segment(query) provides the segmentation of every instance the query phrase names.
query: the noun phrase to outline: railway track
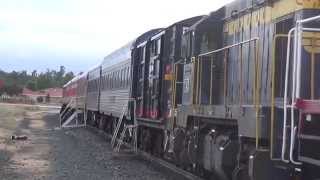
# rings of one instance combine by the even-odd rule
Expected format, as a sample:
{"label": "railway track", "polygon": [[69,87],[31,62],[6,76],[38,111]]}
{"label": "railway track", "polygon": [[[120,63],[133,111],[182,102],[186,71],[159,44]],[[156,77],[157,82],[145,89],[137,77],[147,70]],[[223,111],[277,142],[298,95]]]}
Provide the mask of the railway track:
{"label": "railway track", "polygon": [[[145,152],[138,149],[138,156],[142,157],[143,159],[153,163],[174,173],[180,177],[187,180],[203,180],[202,178],[195,175],[187,171],[180,168],[175,165],[164,160],[153,156],[148,153]],[[103,137],[108,140],[111,140],[112,136],[109,134],[94,127],[90,126],[87,125],[87,128],[91,131]],[[128,147],[131,145],[127,144],[124,144],[124,146]]]}

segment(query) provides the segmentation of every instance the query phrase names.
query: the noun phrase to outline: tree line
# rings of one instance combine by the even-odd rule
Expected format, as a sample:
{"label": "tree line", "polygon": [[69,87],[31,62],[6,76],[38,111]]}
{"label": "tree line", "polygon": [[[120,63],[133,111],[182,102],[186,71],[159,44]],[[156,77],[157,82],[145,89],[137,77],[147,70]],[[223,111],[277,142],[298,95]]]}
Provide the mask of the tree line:
{"label": "tree line", "polygon": [[23,88],[25,87],[29,89],[34,91],[57,87],[62,87],[62,86],[73,78],[74,78],[74,74],[72,71],[66,72],[66,70],[64,66],[60,66],[59,70],[53,70],[47,69],[47,71],[45,72],[37,72],[35,69],[32,73],[27,73],[27,71],[22,71],[16,72],[18,71],[7,72],[0,70],[0,95],[4,93],[8,94],[9,95],[17,95],[21,93]]}

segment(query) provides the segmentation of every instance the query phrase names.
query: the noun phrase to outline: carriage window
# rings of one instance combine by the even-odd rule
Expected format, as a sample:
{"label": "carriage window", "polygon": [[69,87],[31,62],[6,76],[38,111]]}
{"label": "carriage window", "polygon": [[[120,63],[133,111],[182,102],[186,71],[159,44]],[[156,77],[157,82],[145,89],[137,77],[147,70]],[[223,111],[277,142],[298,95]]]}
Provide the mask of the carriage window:
{"label": "carriage window", "polygon": [[121,87],[122,81],[121,83],[122,77],[121,68],[118,72],[119,74],[118,87],[119,89]]}
{"label": "carriage window", "polygon": [[117,86],[117,72],[115,70],[114,75],[114,83],[113,84],[115,89]]}
{"label": "carriage window", "polygon": [[121,70],[122,69],[118,70],[118,88],[122,87],[121,86]]}
{"label": "carriage window", "polygon": [[161,39],[162,38],[156,40],[156,54],[160,54],[161,50]]}
{"label": "carriage window", "polygon": [[126,85],[128,86],[129,85],[130,77],[130,70],[128,66],[127,68],[127,80]]}
{"label": "carriage window", "polygon": [[104,75],[101,79],[101,89],[104,90],[105,89],[104,85],[105,85],[104,79],[105,79]]}
{"label": "carriage window", "polygon": [[154,63],[154,75],[157,77],[159,77],[159,62],[160,64],[159,60],[156,60]]}
{"label": "carriage window", "polygon": [[120,75],[118,76],[120,77],[119,82],[119,88],[123,87],[122,86],[122,69],[120,69],[119,72]]}
{"label": "carriage window", "polygon": [[109,78],[108,82],[109,80],[108,86],[109,84],[109,89],[111,89],[112,84],[111,86],[112,81],[112,77],[110,72],[109,74]]}
{"label": "carriage window", "polygon": [[116,84],[115,88],[118,88],[119,84],[119,73],[120,72],[116,71]]}
{"label": "carriage window", "polygon": [[109,89],[110,85],[109,84],[109,74],[107,74],[107,83],[106,81],[107,85],[107,89]]}
{"label": "carriage window", "polygon": [[114,88],[117,88],[117,78],[118,80],[117,75],[117,71],[115,71],[114,76]]}
{"label": "carriage window", "polygon": [[113,90],[115,88],[116,76],[116,72],[113,72],[112,85]]}
{"label": "carriage window", "polygon": [[131,70],[129,66],[128,68],[128,83],[127,81],[128,87],[130,85],[131,77]]}
{"label": "carriage window", "polygon": [[125,69],[126,74],[125,75],[126,77],[125,86],[128,87],[128,82],[129,80],[128,73],[129,75],[128,68],[127,66]]}
{"label": "carriage window", "polygon": [[126,67],[125,70],[125,74],[126,78],[125,85],[127,88],[129,79],[128,76],[128,67]]}
{"label": "carriage window", "polygon": [[123,70],[123,86],[125,89],[126,85],[127,77],[126,74],[127,76],[126,68],[126,66]]}
{"label": "carriage window", "polygon": [[121,79],[122,81],[122,76],[121,69],[118,71],[119,75],[118,84],[118,88],[120,88],[122,83]]}
{"label": "carriage window", "polygon": [[102,75],[101,80],[101,89],[104,90],[104,77]]}
{"label": "carriage window", "polygon": [[144,47],[146,46],[142,47],[142,61],[145,61],[146,53],[146,47]]}
{"label": "carriage window", "polygon": [[116,72],[113,72],[113,90],[116,86]]}
{"label": "carriage window", "polygon": [[108,85],[109,89],[111,89],[111,85],[112,87],[111,82],[112,82],[111,79],[111,73],[109,73],[108,77],[109,77],[108,81]]}
{"label": "carriage window", "polygon": [[119,88],[123,87],[122,86],[122,69],[120,69],[119,72],[119,79],[120,77],[119,82]]}
{"label": "carriage window", "polygon": [[126,74],[126,66],[123,70],[123,87],[126,87],[126,79],[127,81]]}
{"label": "carriage window", "polygon": [[105,80],[104,84],[105,88],[106,91],[108,86],[107,83],[107,75],[106,73],[104,80]]}
{"label": "carriage window", "polygon": [[125,69],[122,69],[121,72],[122,79],[121,77],[122,80],[121,81],[121,87],[124,87],[125,81]]}
{"label": "carriage window", "polygon": [[108,90],[109,85],[108,84],[108,73],[106,76],[106,89]]}
{"label": "carriage window", "polygon": [[112,71],[111,76],[110,86],[111,84],[110,88],[112,89],[113,88],[113,84],[114,80],[113,81],[114,77],[114,73]]}

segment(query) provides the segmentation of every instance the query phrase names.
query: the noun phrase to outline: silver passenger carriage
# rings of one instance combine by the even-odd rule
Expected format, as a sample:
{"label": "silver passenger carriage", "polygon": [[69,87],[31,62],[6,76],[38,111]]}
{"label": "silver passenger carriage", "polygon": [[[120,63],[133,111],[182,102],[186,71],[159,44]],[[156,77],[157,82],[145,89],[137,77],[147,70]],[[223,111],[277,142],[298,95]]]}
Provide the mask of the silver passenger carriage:
{"label": "silver passenger carriage", "polygon": [[100,88],[100,81],[101,69],[101,65],[100,65],[88,71],[88,79],[87,96],[86,100],[87,104],[87,110],[90,112],[97,112],[99,109],[99,100],[100,92],[99,94]]}
{"label": "silver passenger carriage", "polygon": [[99,112],[105,115],[120,117],[123,111],[123,107],[127,105],[129,98],[130,89],[131,83],[130,78],[131,80],[131,47],[133,42],[129,42],[129,43],[105,57],[103,62],[101,66],[102,67],[101,80],[101,91],[99,107]]}

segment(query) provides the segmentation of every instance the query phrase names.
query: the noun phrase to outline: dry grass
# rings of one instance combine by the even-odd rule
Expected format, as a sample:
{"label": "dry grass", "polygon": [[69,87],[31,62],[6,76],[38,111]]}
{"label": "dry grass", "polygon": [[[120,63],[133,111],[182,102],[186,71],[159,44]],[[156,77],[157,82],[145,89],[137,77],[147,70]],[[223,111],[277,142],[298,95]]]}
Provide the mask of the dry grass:
{"label": "dry grass", "polygon": [[16,105],[0,104],[0,139],[9,137],[16,128],[20,121],[25,117],[27,112],[30,112],[35,111],[39,109],[37,106],[26,106]]}

